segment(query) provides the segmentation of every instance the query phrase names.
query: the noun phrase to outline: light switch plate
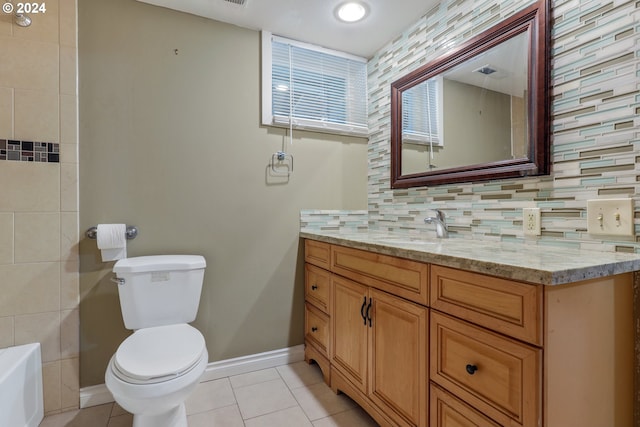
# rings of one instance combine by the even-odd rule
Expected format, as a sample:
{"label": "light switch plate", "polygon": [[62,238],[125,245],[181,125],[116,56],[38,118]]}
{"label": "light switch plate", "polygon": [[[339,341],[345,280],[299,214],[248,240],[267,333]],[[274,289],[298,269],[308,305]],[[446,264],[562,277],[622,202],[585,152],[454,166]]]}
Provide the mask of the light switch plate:
{"label": "light switch plate", "polygon": [[594,235],[633,236],[634,236],[634,214],[633,199],[628,198],[624,199],[596,199],[587,201],[587,221],[588,233]]}

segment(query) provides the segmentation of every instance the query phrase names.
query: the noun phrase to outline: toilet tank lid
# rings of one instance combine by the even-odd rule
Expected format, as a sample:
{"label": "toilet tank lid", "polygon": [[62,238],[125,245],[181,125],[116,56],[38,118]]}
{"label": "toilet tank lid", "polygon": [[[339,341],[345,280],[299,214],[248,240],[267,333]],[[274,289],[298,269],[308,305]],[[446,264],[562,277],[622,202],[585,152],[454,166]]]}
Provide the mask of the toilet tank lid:
{"label": "toilet tank lid", "polygon": [[155,255],[153,256],[145,256],[122,259],[117,261],[113,268],[114,273],[135,273],[161,271],[192,270],[197,269],[202,269],[206,267],[206,263],[205,258],[199,255]]}

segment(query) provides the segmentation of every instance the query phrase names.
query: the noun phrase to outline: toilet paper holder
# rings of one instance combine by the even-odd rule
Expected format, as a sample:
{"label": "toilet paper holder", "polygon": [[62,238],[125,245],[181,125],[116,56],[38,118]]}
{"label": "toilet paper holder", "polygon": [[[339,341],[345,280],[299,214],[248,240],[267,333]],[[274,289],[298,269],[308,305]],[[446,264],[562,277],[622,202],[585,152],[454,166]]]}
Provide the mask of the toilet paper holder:
{"label": "toilet paper holder", "polygon": [[[130,240],[135,238],[138,234],[138,230],[136,226],[127,226],[126,229],[125,236],[127,240]],[[85,234],[87,238],[92,239],[96,239],[97,237],[97,228],[98,227],[95,226],[88,228]]]}

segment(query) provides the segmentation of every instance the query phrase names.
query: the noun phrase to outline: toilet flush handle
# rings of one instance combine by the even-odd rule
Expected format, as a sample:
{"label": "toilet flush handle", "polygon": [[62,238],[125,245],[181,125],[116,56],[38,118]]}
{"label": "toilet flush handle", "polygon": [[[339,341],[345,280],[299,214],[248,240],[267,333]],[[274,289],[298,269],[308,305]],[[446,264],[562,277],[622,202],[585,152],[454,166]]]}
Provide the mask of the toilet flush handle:
{"label": "toilet flush handle", "polygon": [[116,276],[109,279],[114,283],[115,283],[119,285],[124,285],[125,283],[125,279],[123,278],[119,278]]}

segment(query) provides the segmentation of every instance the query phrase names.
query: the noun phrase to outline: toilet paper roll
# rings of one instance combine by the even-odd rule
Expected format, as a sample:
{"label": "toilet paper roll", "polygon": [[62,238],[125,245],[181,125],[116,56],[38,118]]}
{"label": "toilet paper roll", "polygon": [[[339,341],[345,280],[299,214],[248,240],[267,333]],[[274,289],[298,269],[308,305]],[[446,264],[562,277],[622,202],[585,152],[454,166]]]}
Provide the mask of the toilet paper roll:
{"label": "toilet paper roll", "polygon": [[119,260],[127,257],[126,250],[126,224],[98,224],[96,234],[97,242],[97,246],[101,251],[102,258],[103,262]]}

